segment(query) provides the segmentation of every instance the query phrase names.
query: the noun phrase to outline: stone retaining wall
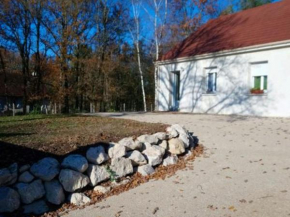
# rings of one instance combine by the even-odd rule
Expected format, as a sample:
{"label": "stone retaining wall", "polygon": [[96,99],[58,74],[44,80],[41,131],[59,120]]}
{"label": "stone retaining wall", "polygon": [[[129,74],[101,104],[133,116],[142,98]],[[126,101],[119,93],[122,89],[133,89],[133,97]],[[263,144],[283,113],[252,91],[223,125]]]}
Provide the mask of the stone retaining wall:
{"label": "stone retaining wall", "polygon": [[102,182],[110,180],[114,180],[138,172],[144,176],[154,173],[154,168],[161,164],[165,166],[177,163],[178,156],[187,153],[191,154],[189,150],[197,144],[197,139],[183,127],[176,124],[167,128],[165,132],[161,132],[151,135],[142,135],[135,139],[128,137],[121,140],[117,143],[110,143],[107,147],[99,146],[87,148],[86,156],[76,154],[68,155],[61,163],[53,158],[45,158],[32,165],[24,165],[20,167],[15,163],[8,167],[0,170],[0,213],[10,213],[21,209],[24,214],[34,214],[38,215],[49,211],[49,204],[60,205],[65,202],[72,203],[76,205],[83,205],[90,202],[90,198],[81,192],[84,187],[91,186],[94,190],[105,194],[111,188],[98,185]]}

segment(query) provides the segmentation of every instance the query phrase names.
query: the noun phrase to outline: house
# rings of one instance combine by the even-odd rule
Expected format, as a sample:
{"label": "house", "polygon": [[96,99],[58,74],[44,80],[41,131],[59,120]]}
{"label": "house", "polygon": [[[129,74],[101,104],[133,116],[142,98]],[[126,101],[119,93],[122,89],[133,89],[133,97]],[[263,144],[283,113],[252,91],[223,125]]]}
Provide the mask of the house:
{"label": "house", "polygon": [[272,3],[215,19],[208,22],[174,48],[164,55],[155,64],[158,70],[156,86],[156,111],[167,111],[174,110],[184,112],[219,114],[230,114],[264,116],[290,117],[290,0],[285,0],[280,2]]}

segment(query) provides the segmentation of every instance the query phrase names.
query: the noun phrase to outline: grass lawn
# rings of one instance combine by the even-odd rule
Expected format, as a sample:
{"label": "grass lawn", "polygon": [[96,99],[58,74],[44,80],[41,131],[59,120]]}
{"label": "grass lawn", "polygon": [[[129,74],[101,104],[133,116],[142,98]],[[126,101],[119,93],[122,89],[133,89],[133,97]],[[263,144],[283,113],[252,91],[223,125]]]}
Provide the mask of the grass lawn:
{"label": "grass lawn", "polygon": [[19,164],[32,163],[44,157],[49,156],[59,159],[70,153],[85,153],[88,147],[97,143],[116,142],[125,137],[130,136],[136,137],[143,134],[151,134],[156,132],[165,130],[166,125],[143,123],[129,120],[100,117],[74,116],[52,115],[27,115],[29,116],[0,117],[0,168],[7,166],[14,162],[18,162]]}

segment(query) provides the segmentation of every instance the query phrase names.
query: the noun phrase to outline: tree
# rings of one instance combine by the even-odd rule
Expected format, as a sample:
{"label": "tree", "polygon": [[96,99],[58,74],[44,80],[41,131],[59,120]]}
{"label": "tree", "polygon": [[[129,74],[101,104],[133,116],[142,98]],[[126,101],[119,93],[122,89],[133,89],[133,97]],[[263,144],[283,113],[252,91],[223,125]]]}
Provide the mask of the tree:
{"label": "tree", "polygon": [[138,69],[140,74],[140,78],[142,91],[143,101],[144,111],[147,112],[146,98],[144,84],[144,79],[143,74],[141,61],[140,46],[140,20],[139,22],[140,17],[140,13],[142,2],[139,0],[133,0],[131,1],[132,5],[132,10],[134,22],[133,27],[135,28],[133,29],[129,27],[129,30],[131,34],[137,53]]}
{"label": "tree", "polygon": [[32,19],[31,15],[30,10],[31,5],[29,0],[3,0],[0,6],[0,36],[4,43],[3,45],[10,45],[12,49],[16,49],[19,53],[22,61],[23,90],[23,112],[26,113],[26,107],[28,99],[28,94],[27,89],[30,76],[30,70],[29,66],[30,62],[31,42],[31,36],[32,32],[31,28],[32,24]]}
{"label": "tree", "polygon": [[244,10],[256,7],[269,3],[273,2],[273,0],[241,0],[240,4],[241,10]]}

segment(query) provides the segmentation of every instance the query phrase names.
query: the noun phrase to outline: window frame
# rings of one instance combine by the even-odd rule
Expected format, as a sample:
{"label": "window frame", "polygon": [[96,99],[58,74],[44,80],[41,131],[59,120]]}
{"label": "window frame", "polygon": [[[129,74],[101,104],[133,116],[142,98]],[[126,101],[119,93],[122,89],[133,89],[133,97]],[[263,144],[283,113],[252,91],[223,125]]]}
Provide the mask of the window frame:
{"label": "window frame", "polygon": [[[260,95],[267,94],[269,85],[268,86],[269,76],[269,63],[266,59],[266,61],[262,61],[250,62],[249,65],[249,91],[251,95]],[[266,64],[266,68],[264,73],[256,73],[258,74],[253,73],[252,65],[259,65],[261,64]],[[259,78],[260,80],[259,82],[260,84],[259,90],[256,86],[256,78]]]}
{"label": "window frame", "polygon": [[[217,66],[214,66],[210,67],[205,67],[204,70],[204,95],[216,95],[218,92],[218,68]],[[213,78],[212,89],[214,90],[210,91],[209,90],[209,77],[211,73]]]}

